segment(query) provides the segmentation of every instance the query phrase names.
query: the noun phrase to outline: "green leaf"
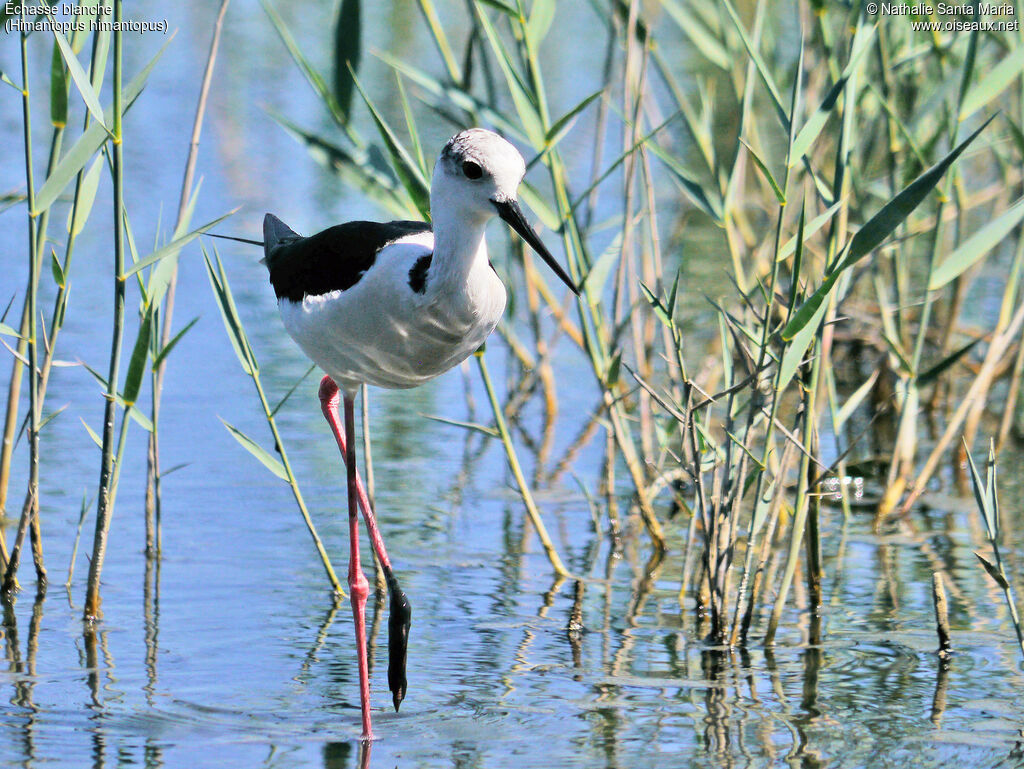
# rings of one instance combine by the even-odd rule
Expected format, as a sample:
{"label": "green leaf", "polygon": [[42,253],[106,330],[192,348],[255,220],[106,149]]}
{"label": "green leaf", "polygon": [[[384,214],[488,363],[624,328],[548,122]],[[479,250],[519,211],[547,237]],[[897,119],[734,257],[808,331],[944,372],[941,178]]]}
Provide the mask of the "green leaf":
{"label": "green leaf", "polygon": [[151,369],[156,370],[183,337],[196,323],[200,318],[196,316],[172,338],[161,349],[152,361]]}
{"label": "green leaf", "polygon": [[1024,196],[998,217],[985,225],[957,247],[944,261],[935,267],[928,284],[928,290],[935,290],[945,285],[960,275],[982,258],[994,247],[1013,231],[1024,217]]}
{"label": "green leaf", "polygon": [[152,312],[147,312],[142,320],[129,362],[125,382],[123,397],[126,404],[133,405],[137,398],[141,385],[149,350],[152,319]]}
{"label": "green leaf", "polygon": [[827,93],[821,103],[797,134],[790,151],[790,165],[795,165],[807,152],[821,131],[860,58],[870,48],[869,44],[874,38],[875,26],[858,26],[851,49],[851,54],[843,72]]}
{"label": "green leaf", "polygon": [[65,405],[48,415],[40,421],[37,427],[37,432],[41,431],[47,424],[58,416],[68,408],[68,404]]}
{"label": "green leaf", "polygon": [[879,369],[874,369],[868,379],[857,388],[845,401],[835,416],[834,429],[837,433],[843,427],[850,417],[871,391],[879,375]]}
{"label": "green leaf", "polygon": [[744,46],[764,84],[770,96],[777,115],[782,125],[784,131],[788,133],[790,128],[790,121],[781,100],[778,90],[767,66],[748,35],[737,13],[730,0],[720,0],[721,4],[725,9],[738,33]]}
{"label": "green leaf", "polygon": [[748,143],[741,138],[739,140],[748,151],[759,169],[768,181],[779,204],[783,205],[787,204],[784,192],[779,186],[771,172],[759,156]]}
{"label": "green leaf", "polygon": [[[151,308],[159,308],[177,269],[179,255],[175,254],[159,261],[149,272],[148,279],[144,292],[144,303]],[[184,210],[180,211],[171,240],[177,239],[183,236],[189,229],[202,184],[200,180],[192,189]],[[154,242],[154,248],[159,247]]]}
{"label": "green leaf", "polygon": [[310,155],[320,164],[340,177],[344,183],[351,186],[396,217],[409,218],[417,214],[417,209],[389,173],[385,173],[371,164],[364,153],[353,153],[300,128],[282,116],[270,113],[271,117],[277,122],[294,138],[306,147]]}
{"label": "green leaf", "polygon": [[997,473],[994,440],[990,439],[990,446],[987,459],[986,484],[986,489],[987,497],[991,506],[995,537],[999,536],[1000,522],[998,498],[996,483],[996,477]]}
{"label": "green leaf", "polygon": [[230,299],[227,287],[213,266],[207,253],[203,248],[204,261],[207,269],[208,277],[229,339],[244,372],[251,377],[255,373],[247,351],[249,347],[241,321],[238,317],[233,303]]}
{"label": "green leaf", "polygon": [[949,355],[917,377],[917,383],[920,388],[936,380],[942,373],[953,365],[983,339],[980,337],[973,340]]}
{"label": "green leaf", "polygon": [[[779,377],[777,387],[777,392],[783,392],[793,377],[815,337],[828,305],[822,301],[804,321],[789,339],[785,336],[786,330],[783,331],[783,338],[790,342],[786,347],[780,365]],[[809,309],[806,302],[797,315]],[[787,327],[787,331],[796,319],[795,315]]]}
{"label": "green leaf", "polygon": [[[721,206],[716,197],[714,203],[708,196],[702,186],[692,178],[692,174],[675,158],[666,151],[655,141],[649,141],[662,127],[682,113],[678,112],[632,147],[630,153],[640,146],[644,145],[656,155],[666,166],[672,174],[671,178],[678,184],[689,199],[717,223],[722,223]],[[627,153],[621,157],[619,162],[627,157]]]}
{"label": "green leaf", "polygon": [[85,421],[84,418],[80,417],[80,420],[91,438],[98,448],[102,451],[102,442],[100,438]]}
{"label": "green leaf", "polygon": [[622,360],[622,349],[616,351],[609,364],[605,380],[605,388],[613,388],[619,381],[620,372]]}
{"label": "green leaf", "polygon": [[554,0],[534,0],[526,26],[526,33],[534,50],[538,49],[549,31],[554,18],[556,5]]}
{"label": "green leaf", "polygon": [[68,82],[60,50],[55,40],[51,58],[50,87],[50,106],[51,122],[55,127],[62,128],[66,126],[68,117]]}
{"label": "green leaf", "polygon": [[982,515],[990,540],[995,540],[998,530],[998,523],[995,518],[985,486],[980,477],[969,448],[964,440],[964,448],[966,453],[971,474],[972,486],[978,508]]}
{"label": "green leaf", "polygon": [[682,269],[677,269],[672,285],[669,292],[666,309],[669,316],[674,318],[675,314],[679,283],[682,272]]}
{"label": "green leaf", "polygon": [[[128,415],[145,430],[151,433],[154,429],[151,421],[135,405],[126,403],[121,394],[117,393],[114,397],[115,403],[127,411]],[[83,362],[79,364],[83,366],[97,381],[104,392],[105,398],[108,390],[107,379],[94,369]],[[55,361],[54,365],[58,365]]]}
{"label": "green leaf", "polygon": [[826,277],[821,285],[811,296],[807,298],[798,310],[794,313],[781,333],[783,340],[788,341],[792,340],[816,317],[820,319],[820,313],[824,312],[825,300],[840,275],[839,270]]}
{"label": "green leaf", "polygon": [[837,272],[844,270],[872,251],[886,239],[913,211],[928,195],[948,169],[966,148],[988,125],[994,117],[993,115],[940,161],[922,174],[872,217],[852,238],[848,252],[842,263],[836,268]]}
{"label": "green leaf", "polygon": [[584,278],[581,285],[595,304],[599,301],[611,270],[617,261],[621,253],[623,231],[620,229],[613,238],[610,244],[594,262]]}
{"label": "green leaf", "polygon": [[797,236],[790,238],[781,248],[778,255],[778,260],[781,261],[789,257],[794,251],[798,242],[804,243],[827,223],[838,211],[842,204],[842,200],[834,204],[824,212],[807,223],[804,229],[803,239],[799,242]]}
{"label": "green leaf", "polygon": [[806,196],[801,201],[801,213],[798,222],[797,233],[794,237],[795,241],[795,253],[793,263],[791,267],[791,281],[787,309],[787,316],[796,305],[797,296],[800,289],[800,279],[802,268],[804,245],[807,239],[805,223],[806,215]]}
{"label": "green leaf", "polygon": [[61,54],[68,66],[69,72],[87,108],[97,122],[102,125],[106,123],[103,109],[100,103],[99,97],[88,76],[83,69],[69,42],[59,29],[53,28],[53,33]]}
{"label": "green leaf", "polygon": [[754,466],[755,470],[762,471],[767,468],[761,463],[760,459],[755,456],[741,439],[726,429],[726,434],[730,441],[745,454],[746,454]]}
{"label": "green leaf", "polygon": [[499,0],[478,0],[479,4],[491,7],[505,14],[514,20],[518,20],[519,16],[518,10],[512,6]]}
{"label": "green leaf", "polygon": [[301,49],[289,32],[283,20],[268,0],[261,0],[262,5],[271,22],[292,58],[315,92],[327,107],[333,119],[341,125],[345,126],[345,118],[337,103],[334,94],[328,86],[322,75],[310,64],[303,54]]}
{"label": "green leaf", "polygon": [[900,371],[908,376],[912,376],[914,372],[913,367],[903,350],[899,342],[888,334],[883,331],[882,336],[883,340],[891,352],[897,360],[898,367]]}
{"label": "green leaf", "polygon": [[719,68],[728,71],[732,65],[733,57],[726,48],[700,20],[697,14],[691,9],[685,8],[676,0],[661,0],[661,5],[677,25],[706,59]]}
{"label": "green leaf", "polygon": [[557,213],[529,183],[524,181],[519,188],[519,201],[525,204],[526,208],[537,215],[546,229],[556,232],[564,225]]}
{"label": "green leaf", "polygon": [[[433,3],[429,0],[416,0],[427,23],[434,42],[444,62],[449,79],[453,82],[462,82],[463,78],[460,68],[456,61],[450,45]],[[515,19],[519,15],[513,11]]]}
{"label": "green leaf", "polygon": [[495,57],[504,75],[519,118],[534,149],[539,152],[543,149],[545,133],[537,107],[530,95],[529,89],[525,86],[515,69],[511,56],[503,45],[497,32],[479,5],[476,5],[477,16],[493,51]]}
{"label": "green leaf", "polygon": [[545,137],[545,143],[546,151],[558,143],[571,128],[577,116],[596,99],[602,95],[605,89],[601,88],[587,97],[568,112],[556,121],[548,131]]}
{"label": "green leaf", "polygon": [[1002,590],[1009,590],[1009,585],[1006,579],[997,567],[977,552],[974,553],[989,575],[997,584]]}
{"label": "green leaf", "polygon": [[852,238],[844,257],[813,294],[807,299],[782,332],[783,339],[789,340],[816,315],[833,288],[840,274],[876,248],[908,217],[932,190],[949,167],[991,121],[991,116],[985,123],[952,150],[938,163],[922,174],[873,216]]}
{"label": "green leaf", "polygon": [[821,131],[845,86],[848,81],[848,77],[840,77],[826,95],[819,106],[796,135],[790,153],[790,166],[795,165],[809,149]]}
{"label": "green leaf", "polygon": [[334,48],[334,96],[340,112],[346,122],[350,117],[354,88],[353,74],[358,70],[361,57],[361,0],[341,0],[335,25]]}
{"label": "green leaf", "polygon": [[185,463],[180,463],[166,470],[161,470],[159,477],[162,479],[177,471],[185,468],[193,464],[189,462],[183,462]]}
{"label": "green leaf", "polygon": [[0,324],[4,321],[9,313],[14,301],[16,294],[12,293],[12,294],[4,310],[0,315]]}
{"label": "green leaf", "polygon": [[[70,182],[107,140],[109,135],[104,125],[93,122],[82,134],[49,175],[43,185],[36,194],[34,216],[49,208]],[[124,89],[123,101],[127,105],[126,109],[132,105],[141,92],[153,68],[173,38],[173,34],[143,69]],[[104,115],[107,121],[112,123],[112,108]]]}
{"label": "green leaf", "polygon": [[223,215],[174,240],[153,252],[145,258],[141,259],[123,273],[122,279],[126,279],[141,270],[167,257],[177,255],[181,248],[200,235],[235,213],[240,208],[235,208]]}
{"label": "green leaf", "polygon": [[412,148],[412,152],[417,165],[425,177],[429,174],[429,170],[424,155],[415,117],[410,107],[401,75],[396,71],[395,78],[408,134]]}
{"label": "green leaf", "polygon": [[289,390],[274,407],[270,413],[270,417],[274,417],[277,413],[284,405],[299,386],[316,368],[316,364],[311,364],[304,374],[301,376]]}
{"label": "green leaf", "polygon": [[[107,64],[110,57],[108,56],[112,35],[112,30],[106,29],[100,29],[92,33],[95,37],[95,54],[92,58],[96,65],[91,67],[90,73],[92,86],[97,93],[102,93]],[[170,36],[173,37],[175,33]]]}
{"label": "green leaf", "polygon": [[1020,155],[1024,157],[1024,133],[1015,121],[1006,114],[1003,114],[1004,120],[1010,130],[1010,133]]}
{"label": "green leaf", "polygon": [[371,113],[390,156],[393,167],[422,216],[428,219],[430,210],[430,185],[418,166],[387,123],[377,110],[353,71],[352,76],[355,85]]}
{"label": "green leaf", "polygon": [[55,283],[58,287],[63,288],[65,287],[65,276],[59,261],[58,260],[55,252],[51,247],[51,272]]}
{"label": "green leaf", "polygon": [[504,135],[525,139],[522,127],[512,118],[505,116],[463,89],[449,83],[443,82],[424,71],[393,57],[383,51],[373,51],[376,57],[420,86],[423,92],[419,94],[420,100],[442,113],[449,106],[453,106],[469,114],[478,115],[481,120],[492,125]]}
{"label": "green leaf", "polygon": [[252,439],[223,419],[218,417],[236,440],[244,448],[281,480],[288,481],[288,476],[282,463],[268,452]]}
{"label": "green leaf", "polygon": [[78,194],[76,203],[68,214],[68,230],[71,236],[75,237],[82,231],[89,216],[95,199],[103,169],[103,156],[97,156],[88,170],[83,176],[81,185],[78,189]]}
{"label": "green leaf", "polygon": [[421,414],[427,419],[444,424],[454,426],[473,431],[479,432],[490,437],[500,437],[500,434],[496,428],[477,423],[468,422],[455,420],[430,414]]}
{"label": "green leaf", "polygon": [[961,123],[1001,94],[1021,73],[1024,68],[1024,46],[1019,45],[1008,54],[981,79],[967,90],[960,108],[959,119]]}
{"label": "green leaf", "polygon": [[667,309],[658,296],[655,295],[652,290],[641,281],[639,284],[642,291],[656,315],[661,321],[665,325],[670,328],[675,324]]}
{"label": "green leaf", "polygon": [[765,489],[761,497],[757,500],[753,514],[752,529],[752,533],[756,536],[762,528],[766,519],[771,506],[771,500],[774,493],[775,484],[775,480],[772,480]]}

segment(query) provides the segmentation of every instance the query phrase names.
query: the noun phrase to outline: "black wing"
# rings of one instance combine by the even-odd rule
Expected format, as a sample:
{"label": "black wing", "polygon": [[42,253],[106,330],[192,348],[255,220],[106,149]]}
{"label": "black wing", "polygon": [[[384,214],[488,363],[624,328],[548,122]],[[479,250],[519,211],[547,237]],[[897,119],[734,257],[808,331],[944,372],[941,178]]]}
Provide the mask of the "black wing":
{"label": "black wing", "polygon": [[334,226],[309,237],[285,240],[270,250],[265,259],[276,296],[298,302],[308,295],[321,295],[332,291],[349,289],[372,267],[379,252],[388,244],[407,236],[431,231],[430,225],[424,222],[410,221],[374,222],[354,221]]}

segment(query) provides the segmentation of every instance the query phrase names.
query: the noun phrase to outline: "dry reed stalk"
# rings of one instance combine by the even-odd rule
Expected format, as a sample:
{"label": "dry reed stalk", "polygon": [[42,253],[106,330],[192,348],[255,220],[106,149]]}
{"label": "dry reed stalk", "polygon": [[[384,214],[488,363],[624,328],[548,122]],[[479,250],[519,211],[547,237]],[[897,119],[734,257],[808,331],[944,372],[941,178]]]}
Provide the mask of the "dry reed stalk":
{"label": "dry reed stalk", "polygon": [[[160,505],[161,501],[159,444],[157,428],[167,360],[165,357],[156,367],[152,379],[152,422],[155,428],[148,434],[145,510],[146,529],[145,538],[146,553],[151,556],[158,555],[161,547],[160,524]],[[192,194],[195,168],[205,111],[225,15],[230,0],[221,0],[214,26],[195,115],[180,194],[175,229],[181,228],[189,208],[189,201]],[[172,336],[172,326],[178,273],[175,262],[162,307],[163,312],[160,348],[166,347]]]}

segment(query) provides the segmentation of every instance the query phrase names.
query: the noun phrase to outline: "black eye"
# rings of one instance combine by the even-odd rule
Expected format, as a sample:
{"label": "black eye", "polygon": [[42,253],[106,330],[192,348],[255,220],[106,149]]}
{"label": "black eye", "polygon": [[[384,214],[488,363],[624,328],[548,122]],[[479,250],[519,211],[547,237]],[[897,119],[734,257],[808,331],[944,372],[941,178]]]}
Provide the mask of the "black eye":
{"label": "black eye", "polygon": [[482,174],[482,167],[473,161],[465,161],[462,166],[462,170],[466,178],[473,180],[481,178]]}

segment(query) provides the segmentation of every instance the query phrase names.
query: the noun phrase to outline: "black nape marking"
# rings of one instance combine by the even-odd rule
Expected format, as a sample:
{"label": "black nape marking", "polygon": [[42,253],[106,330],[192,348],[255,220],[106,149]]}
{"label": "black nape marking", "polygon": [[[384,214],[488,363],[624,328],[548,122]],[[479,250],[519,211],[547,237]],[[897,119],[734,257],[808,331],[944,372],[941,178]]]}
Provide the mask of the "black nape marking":
{"label": "black nape marking", "polygon": [[267,255],[266,262],[277,299],[284,298],[300,303],[305,296],[314,296],[351,288],[374,264],[378,253],[387,245],[401,238],[431,230],[430,225],[424,222],[408,221],[377,222],[353,221],[332,227],[309,237],[283,242]]}
{"label": "black nape marking", "polygon": [[432,254],[426,254],[417,260],[409,272],[409,285],[411,290],[416,293],[421,294],[425,294],[428,271],[432,261]]}

